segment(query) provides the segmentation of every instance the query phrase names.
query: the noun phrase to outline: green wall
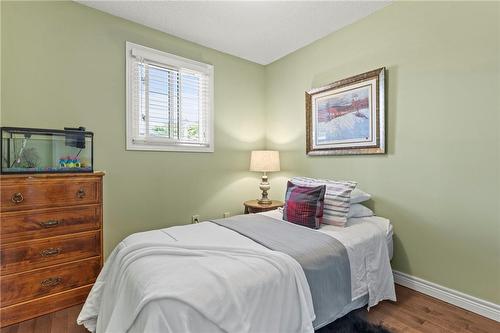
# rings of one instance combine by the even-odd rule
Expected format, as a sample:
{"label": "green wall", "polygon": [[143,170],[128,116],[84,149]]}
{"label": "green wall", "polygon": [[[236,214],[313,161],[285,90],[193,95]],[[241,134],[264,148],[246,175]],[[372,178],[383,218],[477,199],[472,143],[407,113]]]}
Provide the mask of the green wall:
{"label": "green wall", "polygon": [[[396,269],[481,298],[500,303],[500,151],[499,64],[500,60],[499,3],[405,3],[393,4],[360,21],[330,35],[277,61],[266,67],[267,147],[282,150],[282,166],[288,170],[274,178],[273,187],[283,189],[287,176],[293,174],[355,180],[367,191],[374,195],[371,205],[378,215],[389,217],[395,228],[395,255],[392,266]],[[305,153],[305,130],[304,91],[382,66],[387,68],[387,92],[388,154],[383,156],[308,157]]]}
{"label": "green wall", "polygon": [[[190,215],[200,214],[202,218],[219,217],[224,212],[241,213],[241,201],[258,196],[258,175],[247,172],[249,150],[266,147],[282,151],[282,172],[271,175],[273,199],[282,197],[286,178],[293,174],[355,180],[375,197],[369,204],[380,215],[390,218],[395,227],[395,256],[393,263],[395,269],[500,304],[500,85],[500,5],[496,3],[396,3],[267,66],[260,66],[73,3],[1,3],[1,24],[1,119],[2,125],[59,128],[70,125],[84,125],[95,132],[95,168],[105,171],[105,248],[107,253],[125,236],[133,232],[190,222]],[[215,154],[125,151],[125,113],[124,44],[126,40],[215,65]],[[388,155],[379,156],[306,157],[305,152],[305,126],[304,91],[381,66],[387,67],[387,89]]]}
{"label": "green wall", "polygon": [[[191,215],[198,214],[203,218],[222,217],[223,212],[239,213],[243,211],[242,201],[258,196],[258,174],[248,172],[250,150],[264,147],[264,68],[259,65],[167,35],[163,33],[72,2],[30,3],[1,2],[2,22],[1,121],[3,126],[18,126],[52,128],[82,125],[95,132],[95,169],[108,172],[104,180],[104,201],[105,213],[104,236],[106,254],[129,233],[191,222]],[[197,60],[213,64],[215,69],[215,153],[190,153],[125,151],[125,44],[126,40]]]}

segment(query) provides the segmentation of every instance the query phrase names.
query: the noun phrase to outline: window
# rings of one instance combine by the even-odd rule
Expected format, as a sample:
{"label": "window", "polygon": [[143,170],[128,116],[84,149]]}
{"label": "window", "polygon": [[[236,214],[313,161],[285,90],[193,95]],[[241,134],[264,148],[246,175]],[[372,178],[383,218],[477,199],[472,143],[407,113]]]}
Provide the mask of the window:
{"label": "window", "polygon": [[182,151],[207,152],[214,152],[213,139],[213,66],[127,42],[126,47],[126,60],[127,126],[127,150]]}

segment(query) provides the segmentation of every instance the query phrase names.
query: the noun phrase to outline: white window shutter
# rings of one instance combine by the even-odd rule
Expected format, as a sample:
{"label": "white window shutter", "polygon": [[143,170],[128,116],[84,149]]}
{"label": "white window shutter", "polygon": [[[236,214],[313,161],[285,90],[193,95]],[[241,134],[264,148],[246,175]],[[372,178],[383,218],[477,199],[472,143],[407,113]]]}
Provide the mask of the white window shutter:
{"label": "white window shutter", "polygon": [[196,151],[207,152],[213,151],[213,72],[212,66],[147,48],[127,42],[127,149],[152,150]]}

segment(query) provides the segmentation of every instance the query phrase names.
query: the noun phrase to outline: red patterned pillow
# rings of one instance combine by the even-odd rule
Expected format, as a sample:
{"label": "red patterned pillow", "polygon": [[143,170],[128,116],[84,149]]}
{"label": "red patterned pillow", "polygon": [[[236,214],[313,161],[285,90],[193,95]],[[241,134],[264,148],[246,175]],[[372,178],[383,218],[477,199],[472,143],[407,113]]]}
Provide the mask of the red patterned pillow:
{"label": "red patterned pillow", "polygon": [[290,222],[311,228],[319,229],[323,216],[324,197],[326,190],[326,186],[308,187],[296,185],[289,181],[287,184],[287,189],[285,197],[285,205],[283,211],[283,219]]}

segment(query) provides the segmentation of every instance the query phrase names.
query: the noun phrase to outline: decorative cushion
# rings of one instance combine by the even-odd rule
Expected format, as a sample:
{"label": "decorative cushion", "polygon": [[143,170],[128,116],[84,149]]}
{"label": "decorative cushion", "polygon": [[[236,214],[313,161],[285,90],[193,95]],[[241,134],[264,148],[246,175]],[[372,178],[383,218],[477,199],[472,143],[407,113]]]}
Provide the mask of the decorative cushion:
{"label": "decorative cushion", "polygon": [[311,228],[319,228],[322,220],[323,214],[324,198],[326,190],[326,186],[306,187],[296,185],[289,181],[287,184],[287,189],[285,197],[285,205],[283,211],[283,219],[290,222]]}
{"label": "decorative cushion", "polygon": [[321,179],[317,179],[302,177],[293,177],[291,180],[292,183],[300,186],[309,186],[311,187],[321,185],[326,185],[326,190],[324,202],[323,218],[322,223],[344,227],[347,221],[347,216],[350,206],[350,199],[351,193],[357,185],[357,183],[349,181],[337,181]]}

